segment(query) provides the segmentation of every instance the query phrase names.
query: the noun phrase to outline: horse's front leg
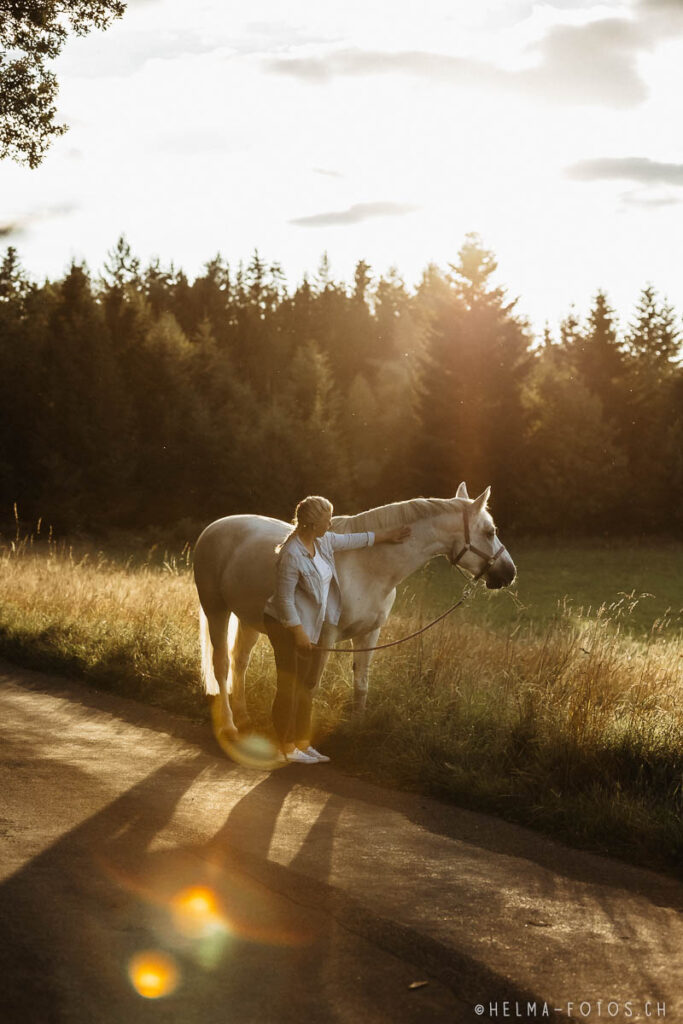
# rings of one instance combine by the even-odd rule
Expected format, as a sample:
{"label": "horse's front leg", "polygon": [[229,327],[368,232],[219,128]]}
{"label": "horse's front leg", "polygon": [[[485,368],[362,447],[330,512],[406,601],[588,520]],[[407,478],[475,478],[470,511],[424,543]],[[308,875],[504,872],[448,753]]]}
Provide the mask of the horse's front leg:
{"label": "horse's front leg", "polygon": [[359,650],[376,646],[381,630],[381,626],[372,630],[354,637],[352,642],[354,650],[353,662],[354,682],[354,703],[353,710],[355,715],[362,716],[366,705],[370,664],[373,656],[373,652]]}

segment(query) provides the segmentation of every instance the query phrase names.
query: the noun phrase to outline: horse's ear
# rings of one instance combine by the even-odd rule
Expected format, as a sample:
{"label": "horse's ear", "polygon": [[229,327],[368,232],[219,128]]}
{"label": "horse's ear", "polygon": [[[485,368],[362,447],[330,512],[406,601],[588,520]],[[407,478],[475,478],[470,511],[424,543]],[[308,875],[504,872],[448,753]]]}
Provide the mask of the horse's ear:
{"label": "horse's ear", "polygon": [[459,498],[470,499],[467,491],[466,483],[464,481],[459,484],[455,497]]}
{"label": "horse's ear", "polygon": [[486,507],[491,491],[491,487],[489,485],[474,501],[472,507],[472,511],[476,514],[482,511],[482,509]]}

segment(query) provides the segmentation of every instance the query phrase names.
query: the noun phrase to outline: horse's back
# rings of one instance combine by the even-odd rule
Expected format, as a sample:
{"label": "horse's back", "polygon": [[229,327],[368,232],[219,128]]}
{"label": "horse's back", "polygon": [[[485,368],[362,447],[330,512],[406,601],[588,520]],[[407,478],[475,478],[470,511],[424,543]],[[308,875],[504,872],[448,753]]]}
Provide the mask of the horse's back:
{"label": "horse's back", "polygon": [[242,514],[225,517],[215,521],[205,528],[196,543],[194,555],[194,573],[200,601],[205,611],[220,606],[227,608],[249,624],[259,628],[262,623],[263,608],[267,599],[273,591],[275,582],[275,546],[282,541],[291,528],[283,521],[257,515]]}

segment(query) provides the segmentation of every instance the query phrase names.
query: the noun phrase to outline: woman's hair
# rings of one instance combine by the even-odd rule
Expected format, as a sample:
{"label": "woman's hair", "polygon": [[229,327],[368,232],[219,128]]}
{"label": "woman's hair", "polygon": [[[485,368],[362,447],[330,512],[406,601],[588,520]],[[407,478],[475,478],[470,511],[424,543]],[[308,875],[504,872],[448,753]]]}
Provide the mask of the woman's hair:
{"label": "woman's hair", "polygon": [[297,504],[292,522],[293,526],[288,535],[275,547],[275,551],[278,556],[285,545],[294,534],[299,526],[313,526],[327,515],[332,515],[333,507],[329,500],[321,496],[308,496]]}

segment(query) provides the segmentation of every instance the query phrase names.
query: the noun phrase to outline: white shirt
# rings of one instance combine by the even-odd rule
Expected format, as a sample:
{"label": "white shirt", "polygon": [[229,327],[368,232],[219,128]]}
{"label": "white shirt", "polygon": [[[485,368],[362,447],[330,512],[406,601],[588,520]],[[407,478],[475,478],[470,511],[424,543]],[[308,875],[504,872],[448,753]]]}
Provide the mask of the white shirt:
{"label": "white shirt", "polygon": [[317,549],[312,561],[321,578],[322,590],[322,599],[321,604],[323,621],[324,620],[326,611],[331,579],[333,574],[329,563],[324,559]]}
{"label": "white shirt", "polygon": [[275,592],[268,599],[263,610],[289,628],[301,624],[311,640],[317,643],[322,627],[324,618],[336,625],[339,621],[341,613],[341,592],[334,559],[335,551],[368,547],[374,545],[375,535],[373,531],[343,534],[328,531],[315,541],[316,551],[329,566],[332,578],[327,582],[326,607],[321,608],[321,593],[323,578],[310,553],[298,536],[294,535],[286,542],[280,553],[277,564]]}

